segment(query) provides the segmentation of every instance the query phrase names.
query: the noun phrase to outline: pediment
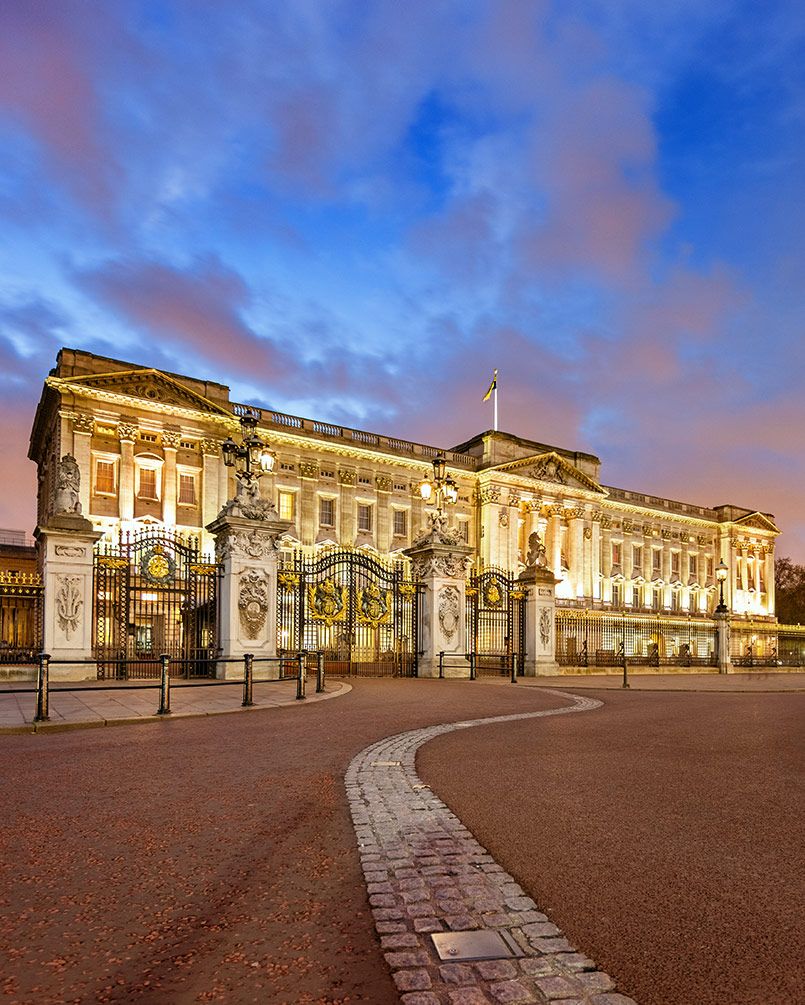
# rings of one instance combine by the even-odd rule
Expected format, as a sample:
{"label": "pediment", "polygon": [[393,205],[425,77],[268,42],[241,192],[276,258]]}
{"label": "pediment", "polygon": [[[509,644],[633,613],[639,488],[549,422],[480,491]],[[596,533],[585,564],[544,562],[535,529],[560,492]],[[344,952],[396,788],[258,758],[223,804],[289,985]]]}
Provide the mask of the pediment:
{"label": "pediment", "polygon": [[743,527],[760,529],[761,530],[770,531],[776,534],[782,533],[777,526],[766,516],[759,512],[754,512],[735,521],[735,524]]}
{"label": "pediment", "polygon": [[496,470],[503,471],[543,482],[553,483],[600,493],[606,495],[605,490],[595,481],[555,451],[551,451],[532,455],[496,466]]}
{"label": "pediment", "polygon": [[211,414],[229,416],[229,412],[203,396],[198,394],[168,375],[156,369],[137,369],[101,374],[84,375],[60,379],[60,385],[74,385],[99,391],[104,391],[150,402],[187,408]]}

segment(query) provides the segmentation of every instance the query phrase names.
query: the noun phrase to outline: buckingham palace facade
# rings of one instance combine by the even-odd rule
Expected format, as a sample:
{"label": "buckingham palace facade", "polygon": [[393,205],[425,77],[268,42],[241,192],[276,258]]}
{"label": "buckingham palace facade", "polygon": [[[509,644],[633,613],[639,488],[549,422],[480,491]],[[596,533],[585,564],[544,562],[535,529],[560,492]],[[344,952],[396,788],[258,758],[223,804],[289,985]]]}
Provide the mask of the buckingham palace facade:
{"label": "buckingham palace facade", "polygon": [[774,543],[779,532],[771,515],[732,505],[708,507],[606,485],[598,456],[490,430],[443,451],[435,447],[231,401],[228,387],[214,381],[180,375],[63,348],[45,384],[32,429],[29,456],[38,466],[38,524],[47,524],[59,459],[73,456],[79,469],[81,513],[104,535],[155,523],[198,536],[209,551],[213,544],[207,529],[235,490],[233,472],[223,462],[221,444],[239,429],[239,418],[251,411],[258,419],[258,432],[277,454],[274,472],[261,480],[261,492],[290,526],[280,542],[283,548],[317,551],[338,545],[384,556],[401,555],[419,535],[429,511],[417,488],[440,452],[458,488],[458,499],[448,517],[473,552],[476,568],[522,569],[529,539],[535,531],[544,545],[548,567],[557,579],[557,606],[636,612],[659,611],[706,617],[718,601],[714,568],[723,560],[730,570],[724,585],[725,601],[734,617],[774,618]]}

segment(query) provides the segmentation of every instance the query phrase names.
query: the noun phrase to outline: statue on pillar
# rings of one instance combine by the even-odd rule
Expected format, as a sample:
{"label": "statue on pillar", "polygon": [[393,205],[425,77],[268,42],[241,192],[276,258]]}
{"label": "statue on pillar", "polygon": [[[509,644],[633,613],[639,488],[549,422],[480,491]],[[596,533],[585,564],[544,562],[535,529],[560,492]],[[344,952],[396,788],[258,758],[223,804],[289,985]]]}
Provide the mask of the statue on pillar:
{"label": "statue on pillar", "polygon": [[80,471],[77,461],[70,453],[63,456],[57,467],[54,509],[55,515],[64,514],[72,514],[81,515],[82,509],[79,498],[80,480]]}
{"label": "statue on pillar", "polygon": [[534,531],[529,535],[528,542],[528,549],[525,562],[526,568],[530,568],[547,569],[547,554],[545,546],[538,532]]}

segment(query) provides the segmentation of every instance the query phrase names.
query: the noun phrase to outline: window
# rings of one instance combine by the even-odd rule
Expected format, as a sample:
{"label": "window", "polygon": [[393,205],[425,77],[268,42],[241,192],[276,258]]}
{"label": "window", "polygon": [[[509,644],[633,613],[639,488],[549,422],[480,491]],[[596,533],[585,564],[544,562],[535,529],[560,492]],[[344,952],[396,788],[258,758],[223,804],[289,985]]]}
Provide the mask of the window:
{"label": "window", "polygon": [[112,460],[105,460],[97,459],[95,467],[95,492],[98,494],[107,494],[112,495],[116,492],[115,475],[115,462]]}
{"label": "window", "polygon": [[327,479],[334,479],[335,475],[334,470],[330,470],[320,469],[320,477]]}
{"label": "window", "polygon": [[280,519],[291,521],[295,520],[295,493],[281,490],[278,493],[278,509]]}
{"label": "window", "polygon": [[681,608],[681,596],[679,590],[673,590],[671,596],[671,607],[673,611],[678,612]]}
{"label": "window", "polygon": [[689,572],[690,578],[694,580],[698,578],[698,555],[689,555]]}
{"label": "window", "polygon": [[319,522],[321,526],[328,527],[333,527],[335,524],[335,500],[331,498],[321,498],[319,502]]}
{"label": "window", "polygon": [[643,555],[642,546],[633,546],[632,553],[633,566],[637,569],[642,569]]}
{"label": "window", "polygon": [[138,497],[145,500],[158,500],[157,487],[157,470],[153,468],[139,467],[139,476]]}
{"label": "window", "polygon": [[190,473],[179,472],[179,486],[178,503],[181,505],[189,505],[194,506],[196,503],[195,475]]}
{"label": "window", "polygon": [[652,549],[652,570],[655,572],[660,572],[662,567],[661,563],[662,553],[660,549]]}
{"label": "window", "polygon": [[633,608],[639,608],[641,605],[641,590],[638,585],[633,586],[632,603]]}
{"label": "window", "polygon": [[407,535],[407,514],[405,510],[397,509],[393,511],[393,535],[403,537]]}
{"label": "window", "polygon": [[678,575],[680,571],[680,552],[674,550],[671,554],[671,569],[672,573]]}
{"label": "window", "polygon": [[371,532],[372,528],[372,506],[368,504],[358,504],[358,531]]}
{"label": "window", "polygon": [[712,578],[714,573],[714,560],[712,556],[708,556],[706,559],[707,569],[707,575],[708,579]]}
{"label": "window", "polygon": [[623,587],[621,582],[613,582],[612,587],[612,603],[613,607],[621,607],[623,603]]}
{"label": "window", "polygon": [[457,523],[460,537],[465,543],[469,543],[469,520],[459,520]]}
{"label": "window", "polygon": [[662,587],[655,587],[653,590],[652,606],[655,611],[661,610],[662,606],[662,598],[663,592]]}
{"label": "window", "polygon": [[372,479],[364,475],[359,475],[357,479],[358,484],[365,485],[372,485]]}
{"label": "window", "polygon": [[622,548],[621,543],[612,543],[612,564],[618,566],[621,564]]}

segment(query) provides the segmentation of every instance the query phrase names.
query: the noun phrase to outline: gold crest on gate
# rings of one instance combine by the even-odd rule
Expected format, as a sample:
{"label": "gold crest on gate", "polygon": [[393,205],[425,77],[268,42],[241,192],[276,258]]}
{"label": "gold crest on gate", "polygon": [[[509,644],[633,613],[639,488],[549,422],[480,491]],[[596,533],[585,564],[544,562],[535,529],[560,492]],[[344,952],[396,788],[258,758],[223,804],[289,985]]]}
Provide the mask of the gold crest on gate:
{"label": "gold crest on gate", "polygon": [[502,597],[498,580],[493,576],[489,581],[484,591],[484,599],[487,605],[491,607],[499,605],[502,601]]}
{"label": "gold crest on gate", "polygon": [[390,622],[392,617],[392,602],[391,591],[382,592],[376,583],[372,583],[364,589],[357,591],[358,599],[356,615],[358,622],[374,626]]}
{"label": "gold crest on gate", "polygon": [[310,617],[316,621],[322,621],[327,625],[346,620],[347,610],[347,587],[338,587],[331,579],[327,579],[322,582],[308,585],[308,602]]}

